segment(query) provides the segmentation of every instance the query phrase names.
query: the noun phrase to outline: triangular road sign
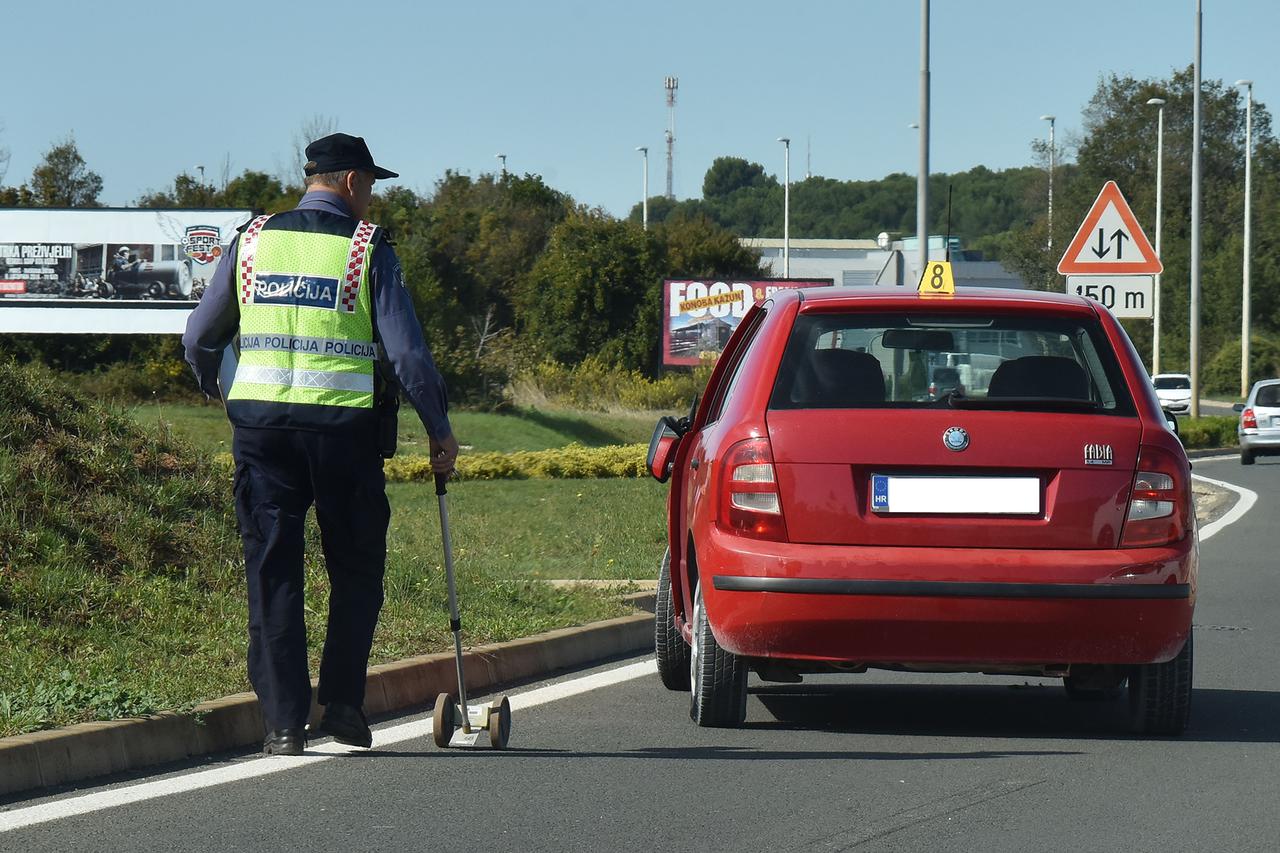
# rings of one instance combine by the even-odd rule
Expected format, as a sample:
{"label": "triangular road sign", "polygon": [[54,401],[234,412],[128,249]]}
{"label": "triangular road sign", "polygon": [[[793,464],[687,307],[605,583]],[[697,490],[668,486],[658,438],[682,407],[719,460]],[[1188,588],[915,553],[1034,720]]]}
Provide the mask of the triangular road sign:
{"label": "triangular road sign", "polygon": [[1140,274],[1160,274],[1163,270],[1162,263],[1141,228],[1128,204],[1114,181],[1107,181],[1057,266],[1057,271],[1063,275],[1106,274],[1115,275]]}

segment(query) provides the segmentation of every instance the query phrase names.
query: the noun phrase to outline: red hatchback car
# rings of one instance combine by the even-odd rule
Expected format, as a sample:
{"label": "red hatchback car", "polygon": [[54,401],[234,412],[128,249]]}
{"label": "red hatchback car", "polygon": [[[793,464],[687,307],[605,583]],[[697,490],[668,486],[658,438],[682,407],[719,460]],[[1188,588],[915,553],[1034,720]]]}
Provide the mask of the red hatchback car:
{"label": "red hatchback car", "polygon": [[[868,668],[1062,677],[1072,698],[1116,695],[1127,680],[1132,725],[1139,732],[1177,735],[1189,719],[1192,678],[1192,625],[1198,553],[1189,464],[1124,330],[1105,308],[1079,297],[1036,292],[970,290],[947,299],[895,292],[827,288],[781,292],[744,316],[689,417],[660,421],[649,450],[650,473],[669,482],[669,550],[660,572],[656,624],[657,660],[666,687],[691,690],[691,715],[699,725],[734,726],[744,721],[749,670],[770,681],[798,681],[805,672],[862,672]],[[959,381],[947,393],[930,394],[930,379],[942,365],[955,370]]]}

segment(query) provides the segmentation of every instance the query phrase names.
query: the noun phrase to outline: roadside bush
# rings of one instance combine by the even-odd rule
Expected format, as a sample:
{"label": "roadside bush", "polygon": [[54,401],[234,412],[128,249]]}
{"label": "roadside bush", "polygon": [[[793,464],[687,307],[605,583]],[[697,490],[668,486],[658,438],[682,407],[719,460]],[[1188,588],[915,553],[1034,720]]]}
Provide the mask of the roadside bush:
{"label": "roadside bush", "polygon": [[[1241,338],[1237,337],[1224,343],[1205,367],[1203,374],[1204,389],[1208,392],[1227,396],[1233,399],[1238,398],[1240,378],[1241,348]],[[1280,377],[1280,338],[1265,334],[1254,333],[1250,342],[1250,375],[1252,381]]]}
{"label": "roadside bush", "polygon": [[512,395],[516,404],[523,406],[557,406],[595,411],[625,409],[686,411],[694,395],[702,392],[714,366],[714,360],[709,360],[688,372],[671,372],[657,379],[649,379],[639,372],[617,366],[596,355],[592,355],[572,367],[547,360],[522,372],[512,380]]}
{"label": "roadside bush", "polygon": [[1211,416],[1195,419],[1179,419],[1180,436],[1185,447],[1189,449],[1214,448],[1235,446],[1238,442],[1237,433],[1238,418],[1233,416]]}

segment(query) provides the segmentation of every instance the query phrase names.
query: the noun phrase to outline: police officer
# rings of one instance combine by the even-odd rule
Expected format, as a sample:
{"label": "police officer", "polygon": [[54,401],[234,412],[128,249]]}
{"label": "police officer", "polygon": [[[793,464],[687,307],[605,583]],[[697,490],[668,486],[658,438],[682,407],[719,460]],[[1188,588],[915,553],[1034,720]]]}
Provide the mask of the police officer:
{"label": "police officer", "polygon": [[[411,402],[429,433],[433,470],[451,472],[459,449],[448,420],[445,387],[425,343],[396,256],[382,229],[366,221],[375,180],[398,176],[376,165],[363,139],[336,132],[306,147],[305,194],[295,210],[254,220],[230,243],[182,337],[186,355],[206,396],[223,396],[233,428],[235,506],[244,548],[249,608],[249,673],[266,722],[266,754],[302,754],[311,700],[304,618],[303,525],[309,507],[314,503],[331,588],[328,623],[319,676],[318,703],[326,707],[319,728],[343,744],[369,747],[373,739],[362,710],[369,653],[382,598],[389,512],[379,442],[380,402],[394,399],[393,379]],[[223,351],[238,337],[239,358],[230,388],[219,390],[218,377]]]}

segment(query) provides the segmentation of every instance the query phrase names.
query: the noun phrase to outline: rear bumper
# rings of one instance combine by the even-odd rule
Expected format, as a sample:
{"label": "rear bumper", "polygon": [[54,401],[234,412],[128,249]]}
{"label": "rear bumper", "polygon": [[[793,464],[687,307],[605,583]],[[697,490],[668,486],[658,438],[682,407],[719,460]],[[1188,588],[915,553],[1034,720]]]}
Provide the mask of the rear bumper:
{"label": "rear bumper", "polygon": [[699,542],[698,560],[708,618],[719,643],[729,651],[751,657],[858,663],[969,664],[973,665],[1126,664],[1166,661],[1176,654],[1189,634],[1195,598],[1196,548],[1191,538],[1172,547],[1082,551],[807,545],[750,541],[715,529]]}
{"label": "rear bumper", "polygon": [[1240,448],[1262,454],[1280,454],[1280,432],[1269,430],[1265,432],[1238,432]]}

